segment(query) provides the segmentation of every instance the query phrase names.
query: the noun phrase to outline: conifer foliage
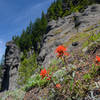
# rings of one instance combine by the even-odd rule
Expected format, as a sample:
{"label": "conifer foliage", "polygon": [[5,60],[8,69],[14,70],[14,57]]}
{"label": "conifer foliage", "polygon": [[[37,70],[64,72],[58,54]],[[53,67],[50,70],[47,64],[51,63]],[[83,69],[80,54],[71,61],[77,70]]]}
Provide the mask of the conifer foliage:
{"label": "conifer foliage", "polygon": [[37,18],[35,22],[33,23],[32,24],[32,20],[29,25],[26,29],[27,30],[23,30],[21,36],[13,36],[12,38],[19,47],[20,48],[22,52],[26,51],[30,51],[28,50],[32,47],[34,47],[34,49],[38,54],[38,52],[40,48],[40,43],[44,35],[47,31],[47,27],[48,21],[55,20],[56,20],[60,17],[63,17],[68,15],[72,13],[73,12],[78,12],[82,11],[81,12],[89,5],[98,1],[99,0],[54,0],[54,1],[48,9],[47,12],[47,14],[43,14],[45,13],[42,11],[41,18]]}
{"label": "conifer foliage", "polygon": [[27,30],[23,30],[21,36],[14,36],[13,35],[12,40],[16,41],[15,42],[19,47],[22,52],[26,51],[24,50],[28,51],[30,51],[28,50],[32,47],[34,47],[34,49],[36,52],[38,48],[39,49],[38,47],[37,49],[37,43],[41,43],[40,42],[43,36],[46,32],[47,26],[47,19],[45,14],[44,13],[43,11],[42,14],[41,18],[37,18],[35,22],[33,23],[32,24],[32,20],[29,25],[26,29]]}

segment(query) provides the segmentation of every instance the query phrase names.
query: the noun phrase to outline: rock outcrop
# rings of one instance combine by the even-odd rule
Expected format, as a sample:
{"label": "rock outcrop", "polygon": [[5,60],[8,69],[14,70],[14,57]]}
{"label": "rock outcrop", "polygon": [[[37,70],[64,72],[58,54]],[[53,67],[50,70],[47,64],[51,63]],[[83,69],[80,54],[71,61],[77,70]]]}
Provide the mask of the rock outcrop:
{"label": "rock outcrop", "polygon": [[[57,46],[61,44],[67,43],[71,38],[71,37],[77,33],[81,33],[84,32],[82,33],[86,32],[85,33],[89,31],[99,27],[100,25],[100,4],[94,4],[90,6],[82,13],[74,13],[61,19],[60,17],[57,21],[52,20],[54,21],[49,22],[49,25],[48,26],[50,30],[49,31],[44,37],[41,50],[39,55],[38,60],[37,58],[39,64],[45,66],[43,67],[47,67],[52,61],[54,57],[55,60],[56,55],[55,57],[54,51]],[[73,49],[78,47],[72,45],[73,42],[72,42],[70,46],[69,45],[69,49]],[[98,30],[96,30],[95,33],[98,33],[100,29]],[[74,41],[75,42],[82,42],[80,41]],[[80,45],[76,45],[79,46],[81,45],[81,43],[78,44]]]}
{"label": "rock outcrop", "polygon": [[3,75],[2,84],[1,88],[2,87],[1,91],[10,90],[14,90],[17,86],[18,71],[18,69],[20,62],[20,50],[19,49],[13,41],[9,41],[11,42],[7,42],[6,45],[5,60],[4,74]]}

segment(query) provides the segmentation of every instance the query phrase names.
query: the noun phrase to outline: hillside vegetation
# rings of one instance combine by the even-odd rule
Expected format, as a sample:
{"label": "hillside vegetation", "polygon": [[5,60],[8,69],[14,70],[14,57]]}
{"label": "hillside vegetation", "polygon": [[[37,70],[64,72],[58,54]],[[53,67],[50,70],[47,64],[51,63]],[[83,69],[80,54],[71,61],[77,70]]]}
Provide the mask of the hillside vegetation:
{"label": "hillside vegetation", "polygon": [[[42,13],[41,18],[36,19],[35,23],[30,22],[29,26],[22,32],[21,36],[13,36],[13,38],[12,38],[19,47],[21,51],[21,62],[20,66],[18,70],[19,72],[18,86],[21,87],[13,91],[8,91],[2,94],[1,93],[2,97],[1,100],[56,100],[100,100],[100,20],[98,12],[100,12],[100,6],[99,4],[95,4],[91,6],[88,6],[99,1],[97,0],[55,0],[48,9],[46,14]],[[79,14],[78,16],[81,21],[81,23],[76,26],[75,25],[74,21],[74,17],[72,13],[76,13]],[[48,23],[53,20],[57,21],[55,26],[52,30],[48,30]],[[38,55],[39,56],[43,57],[42,62],[44,66],[39,66],[39,62],[37,59]],[[60,20],[66,20],[68,21],[64,22],[59,26],[57,22],[59,22],[59,17],[61,18]],[[32,50],[30,49],[33,49],[33,53],[29,58],[28,56],[28,52]],[[80,25],[84,25],[85,22],[85,27]],[[81,13],[85,11],[85,13]],[[95,15],[97,15],[96,17],[95,19]]]}
{"label": "hillside vegetation", "polygon": [[[21,52],[23,52],[23,54],[21,55],[21,65],[20,65],[19,73],[21,70],[23,74],[25,74],[25,76],[23,80],[26,80],[27,81],[27,78],[29,76],[29,73],[31,76],[32,74],[30,74],[31,73],[31,71],[26,71],[26,72],[24,70],[27,70],[27,68],[28,68],[28,70],[30,70],[31,69],[31,67],[27,67],[27,62],[30,61],[27,59],[27,54],[31,50],[32,47],[36,56],[34,56],[34,59],[36,59],[38,55],[40,53],[41,48],[43,44],[42,41],[46,33],[48,32],[48,22],[52,20],[57,20],[59,17],[63,17],[66,16],[74,12],[80,12],[80,11],[84,11],[85,8],[89,5],[92,4],[92,3],[97,2],[92,0],[58,0],[53,2],[50,7],[48,8],[48,10],[47,10],[47,14],[44,14],[44,12],[42,11],[41,18],[37,18],[36,21],[33,24],[31,20],[29,26],[27,26],[27,28],[23,30],[21,36],[14,36],[12,37],[12,40],[14,40],[16,44],[18,45],[18,47],[20,48]],[[20,74],[21,75],[20,78],[24,76],[22,74]],[[23,84],[25,84],[25,82],[23,82]],[[31,65],[31,66],[34,66],[34,65]],[[34,63],[36,63],[35,61]],[[24,71],[25,73],[23,73]],[[35,60],[36,61],[36,60]],[[26,63],[25,62],[26,62]],[[25,64],[24,63],[25,63]],[[22,83],[21,84],[22,84]]]}
{"label": "hillside vegetation", "polygon": [[55,20],[56,20],[60,17],[63,17],[75,12],[80,12],[84,11],[85,8],[89,5],[96,2],[96,0],[56,0],[58,1],[54,1],[48,9],[47,12],[47,14],[43,14],[45,13],[43,12],[42,11],[41,18],[37,18],[35,22],[34,23],[30,22],[29,26],[25,29],[23,31],[21,35],[22,36],[13,36],[13,38],[12,38],[19,47],[20,47],[21,51],[25,53],[25,51],[29,51],[29,50],[33,45],[35,52],[39,53],[40,48],[41,46],[41,42],[43,38],[44,34],[48,33],[47,32],[47,29],[48,21]]}
{"label": "hillside vegetation", "polygon": [[[22,36],[13,36],[12,38],[19,47],[21,51],[22,53],[23,51],[23,55],[21,57],[22,63],[27,62],[26,61],[27,53],[28,52],[33,48],[34,52],[34,54],[35,52],[37,57],[39,53],[42,46],[42,41],[44,37],[44,36],[48,31],[47,32],[48,28],[48,22],[52,20],[56,20],[60,17],[63,17],[68,15],[74,12],[77,12],[84,11],[85,8],[89,5],[97,1],[89,0],[56,0],[58,1],[54,1],[48,9],[47,12],[47,14],[43,14],[45,13],[43,12],[42,11],[41,18],[37,18],[35,22],[34,23],[30,22],[29,26],[24,30],[23,31],[21,35]],[[23,73],[23,70],[27,70],[27,68],[25,64],[24,64],[23,68],[22,65],[21,63],[20,71],[21,69]],[[30,72],[27,72],[26,74],[26,78],[27,77]],[[20,77],[22,77],[21,75]],[[36,57],[35,58],[36,60]]]}

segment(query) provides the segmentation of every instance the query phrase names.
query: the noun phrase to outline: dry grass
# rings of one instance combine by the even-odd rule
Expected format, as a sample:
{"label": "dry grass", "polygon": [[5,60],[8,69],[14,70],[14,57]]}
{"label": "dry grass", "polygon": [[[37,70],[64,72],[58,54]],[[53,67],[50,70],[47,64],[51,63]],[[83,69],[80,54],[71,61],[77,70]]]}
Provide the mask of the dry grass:
{"label": "dry grass", "polygon": [[69,41],[64,43],[65,46],[68,46],[72,44],[72,42],[78,41],[81,42],[85,40],[89,37],[89,34],[87,33],[79,33],[72,35],[72,36],[69,40]]}
{"label": "dry grass", "polygon": [[89,27],[82,31],[85,32],[92,31],[100,29],[100,26],[95,26],[98,24],[95,24]]}
{"label": "dry grass", "polygon": [[60,29],[57,29],[54,33],[54,34],[58,34],[62,32],[62,31],[61,27]]}

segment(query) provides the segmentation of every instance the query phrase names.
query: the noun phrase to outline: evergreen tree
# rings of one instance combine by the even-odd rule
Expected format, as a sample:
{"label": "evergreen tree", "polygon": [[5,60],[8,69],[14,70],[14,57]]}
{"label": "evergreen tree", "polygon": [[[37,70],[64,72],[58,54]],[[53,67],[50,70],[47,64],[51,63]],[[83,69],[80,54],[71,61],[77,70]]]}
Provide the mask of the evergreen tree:
{"label": "evergreen tree", "polygon": [[13,36],[12,39],[16,44],[19,48],[20,47],[19,43],[20,37],[18,36]]}
{"label": "evergreen tree", "polygon": [[27,50],[28,51],[31,46],[32,48],[32,43],[31,36],[25,32],[25,31],[24,29],[20,38],[19,43],[21,50],[22,51]]}
{"label": "evergreen tree", "polygon": [[5,55],[3,55],[1,59],[1,61],[0,65],[3,66],[5,63]]}
{"label": "evergreen tree", "polygon": [[32,34],[32,24],[33,26],[32,21],[30,21],[30,23],[28,27],[26,29],[26,33],[28,34]]}
{"label": "evergreen tree", "polygon": [[47,12],[47,16],[48,20],[57,19],[56,15],[55,14],[55,10],[56,2],[53,2],[49,8]]}
{"label": "evergreen tree", "polygon": [[33,46],[35,51],[39,50],[38,49],[38,43],[39,45],[42,39],[44,34],[46,33],[48,21],[50,21],[54,19],[55,20],[59,18],[57,17],[63,17],[68,15],[72,13],[72,12],[83,11],[84,11],[85,7],[88,5],[93,4],[91,3],[98,1],[96,0],[55,0],[48,9],[47,12],[47,14],[43,14],[45,13],[42,11],[41,18],[37,18],[35,22],[33,24],[31,20],[29,26],[27,26],[26,30],[23,31],[21,36],[14,36],[13,35],[12,40],[16,41],[15,42],[20,48],[22,52],[27,51]]}
{"label": "evergreen tree", "polygon": [[47,27],[47,22],[48,24],[46,16],[42,10],[41,24],[42,26],[41,32],[42,30],[42,37],[44,33],[45,35]]}
{"label": "evergreen tree", "polygon": [[62,5],[62,0],[57,0],[56,4],[55,5],[55,14],[57,18],[60,17],[62,17],[63,12]]}

